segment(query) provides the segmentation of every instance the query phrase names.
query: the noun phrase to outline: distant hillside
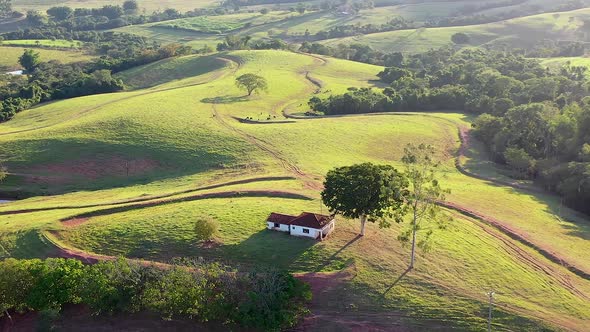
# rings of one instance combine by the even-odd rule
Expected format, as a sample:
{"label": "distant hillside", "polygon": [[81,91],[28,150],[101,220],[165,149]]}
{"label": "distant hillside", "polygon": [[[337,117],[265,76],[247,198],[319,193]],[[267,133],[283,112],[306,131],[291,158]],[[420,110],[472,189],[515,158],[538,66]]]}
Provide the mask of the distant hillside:
{"label": "distant hillside", "polygon": [[525,48],[530,48],[534,46],[540,41],[545,39],[571,41],[587,41],[587,31],[583,27],[583,22],[590,18],[590,7],[578,10],[565,12],[542,14],[513,19],[494,23],[465,26],[438,28],[424,28],[377,33],[360,36],[333,39],[322,41],[324,44],[333,46],[342,43],[347,44],[358,43],[367,44],[379,50],[390,52],[399,51],[412,53],[425,51],[429,49],[443,46],[451,43],[451,36],[458,32],[466,33],[470,38],[469,46],[481,46],[485,45],[496,46],[506,45],[510,47]]}

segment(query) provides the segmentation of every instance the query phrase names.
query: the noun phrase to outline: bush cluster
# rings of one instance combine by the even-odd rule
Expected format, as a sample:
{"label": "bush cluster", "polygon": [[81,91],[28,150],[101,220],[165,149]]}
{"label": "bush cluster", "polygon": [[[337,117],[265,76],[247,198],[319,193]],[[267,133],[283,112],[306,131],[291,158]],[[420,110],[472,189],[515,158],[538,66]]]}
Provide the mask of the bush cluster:
{"label": "bush cluster", "polygon": [[215,321],[265,330],[272,330],[291,327],[307,312],[305,304],[312,297],[308,285],[296,279],[290,274],[273,270],[264,270],[253,272],[242,272],[217,264],[194,261],[180,261],[166,267],[141,265],[122,259],[100,262],[93,265],[85,265],[75,259],[20,260],[8,259],[0,263],[0,317],[6,313],[12,312],[60,310],[64,304],[87,304],[96,315],[120,312],[132,313],[146,310],[160,314],[164,319],[179,318],[191,318],[202,322]]}

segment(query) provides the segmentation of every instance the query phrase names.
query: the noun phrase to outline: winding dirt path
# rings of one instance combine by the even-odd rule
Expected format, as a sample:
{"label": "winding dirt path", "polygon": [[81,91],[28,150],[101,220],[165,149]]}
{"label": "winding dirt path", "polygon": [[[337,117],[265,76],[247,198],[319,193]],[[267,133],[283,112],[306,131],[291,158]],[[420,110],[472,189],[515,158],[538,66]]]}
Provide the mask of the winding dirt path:
{"label": "winding dirt path", "polygon": [[139,198],[103,203],[80,205],[59,206],[43,208],[26,209],[16,210],[0,211],[0,215],[9,215],[45,211],[86,208],[99,207],[136,203],[166,198],[188,193],[213,189],[229,186],[249,183],[271,181],[294,180],[294,177],[282,176],[278,176],[274,177],[261,177],[251,178],[220,183],[203,186],[191,189],[183,190],[161,195],[149,196]]}

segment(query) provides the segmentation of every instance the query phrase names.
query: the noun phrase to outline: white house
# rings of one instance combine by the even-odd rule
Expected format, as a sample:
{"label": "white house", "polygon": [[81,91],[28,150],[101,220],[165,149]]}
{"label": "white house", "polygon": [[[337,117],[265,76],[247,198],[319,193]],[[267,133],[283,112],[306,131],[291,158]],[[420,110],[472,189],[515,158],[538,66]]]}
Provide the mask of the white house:
{"label": "white house", "polygon": [[267,229],[286,232],[294,236],[303,236],[322,240],[328,236],[335,228],[335,219],[330,216],[306,212],[302,212],[299,216],[294,216],[276,213],[271,213],[267,219]]}

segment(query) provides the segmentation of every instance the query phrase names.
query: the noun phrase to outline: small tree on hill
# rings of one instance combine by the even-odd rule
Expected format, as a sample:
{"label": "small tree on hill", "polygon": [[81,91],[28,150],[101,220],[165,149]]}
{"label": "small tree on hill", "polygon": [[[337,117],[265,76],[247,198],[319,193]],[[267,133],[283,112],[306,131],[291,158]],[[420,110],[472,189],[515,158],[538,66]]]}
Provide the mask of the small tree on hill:
{"label": "small tree on hill", "polygon": [[368,163],[354,165],[336,168],[328,172],[324,184],[324,189],[321,194],[322,200],[332,213],[338,213],[348,218],[360,218],[361,224],[360,236],[365,235],[365,225],[367,220],[373,222],[380,220],[383,226],[388,226],[382,218],[394,215],[394,211],[402,205],[406,189],[408,184],[403,175],[390,165],[376,165]]}
{"label": "small tree on hill", "polygon": [[125,13],[132,14],[137,12],[139,8],[138,4],[136,0],[128,0],[123,3],[123,11],[124,9]]}
{"label": "small tree on hill", "polygon": [[467,34],[459,32],[452,35],[451,38],[452,42],[456,44],[467,44],[470,42],[470,38]]}
{"label": "small tree on hill", "polygon": [[40,53],[36,52],[31,49],[25,49],[24,53],[19,57],[19,62],[22,67],[28,72],[30,72],[34,70],[40,63]]}
{"label": "small tree on hill", "polygon": [[251,73],[247,73],[236,78],[236,86],[247,91],[249,97],[253,92],[267,91],[268,87],[266,79],[260,76]]}
{"label": "small tree on hill", "polygon": [[402,160],[405,166],[405,175],[409,182],[410,186],[405,196],[405,204],[403,208],[397,211],[400,217],[409,213],[412,217],[412,223],[410,228],[399,235],[397,238],[403,242],[408,242],[411,235],[411,256],[409,269],[413,269],[415,260],[415,254],[416,244],[425,249],[427,248],[432,231],[429,231],[423,239],[417,243],[416,236],[423,221],[437,221],[441,227],[448,218],[442,214],[440,206],[436,204],[445,199],[445,194],[451,191],[441,188],[438,180],[435,171],[440,164],[435,158],[435,149],[430,145],[421,144],[417,146],[409,143],[404,152]]}
{"label": "small tree on hill", "polygon": [[217,222],[213,218],[207,217],[202,217],[196,220],[195,227],[195,233],[197,240],[205,242],[213,240],[214,236],[217,234],[218,228]]}

